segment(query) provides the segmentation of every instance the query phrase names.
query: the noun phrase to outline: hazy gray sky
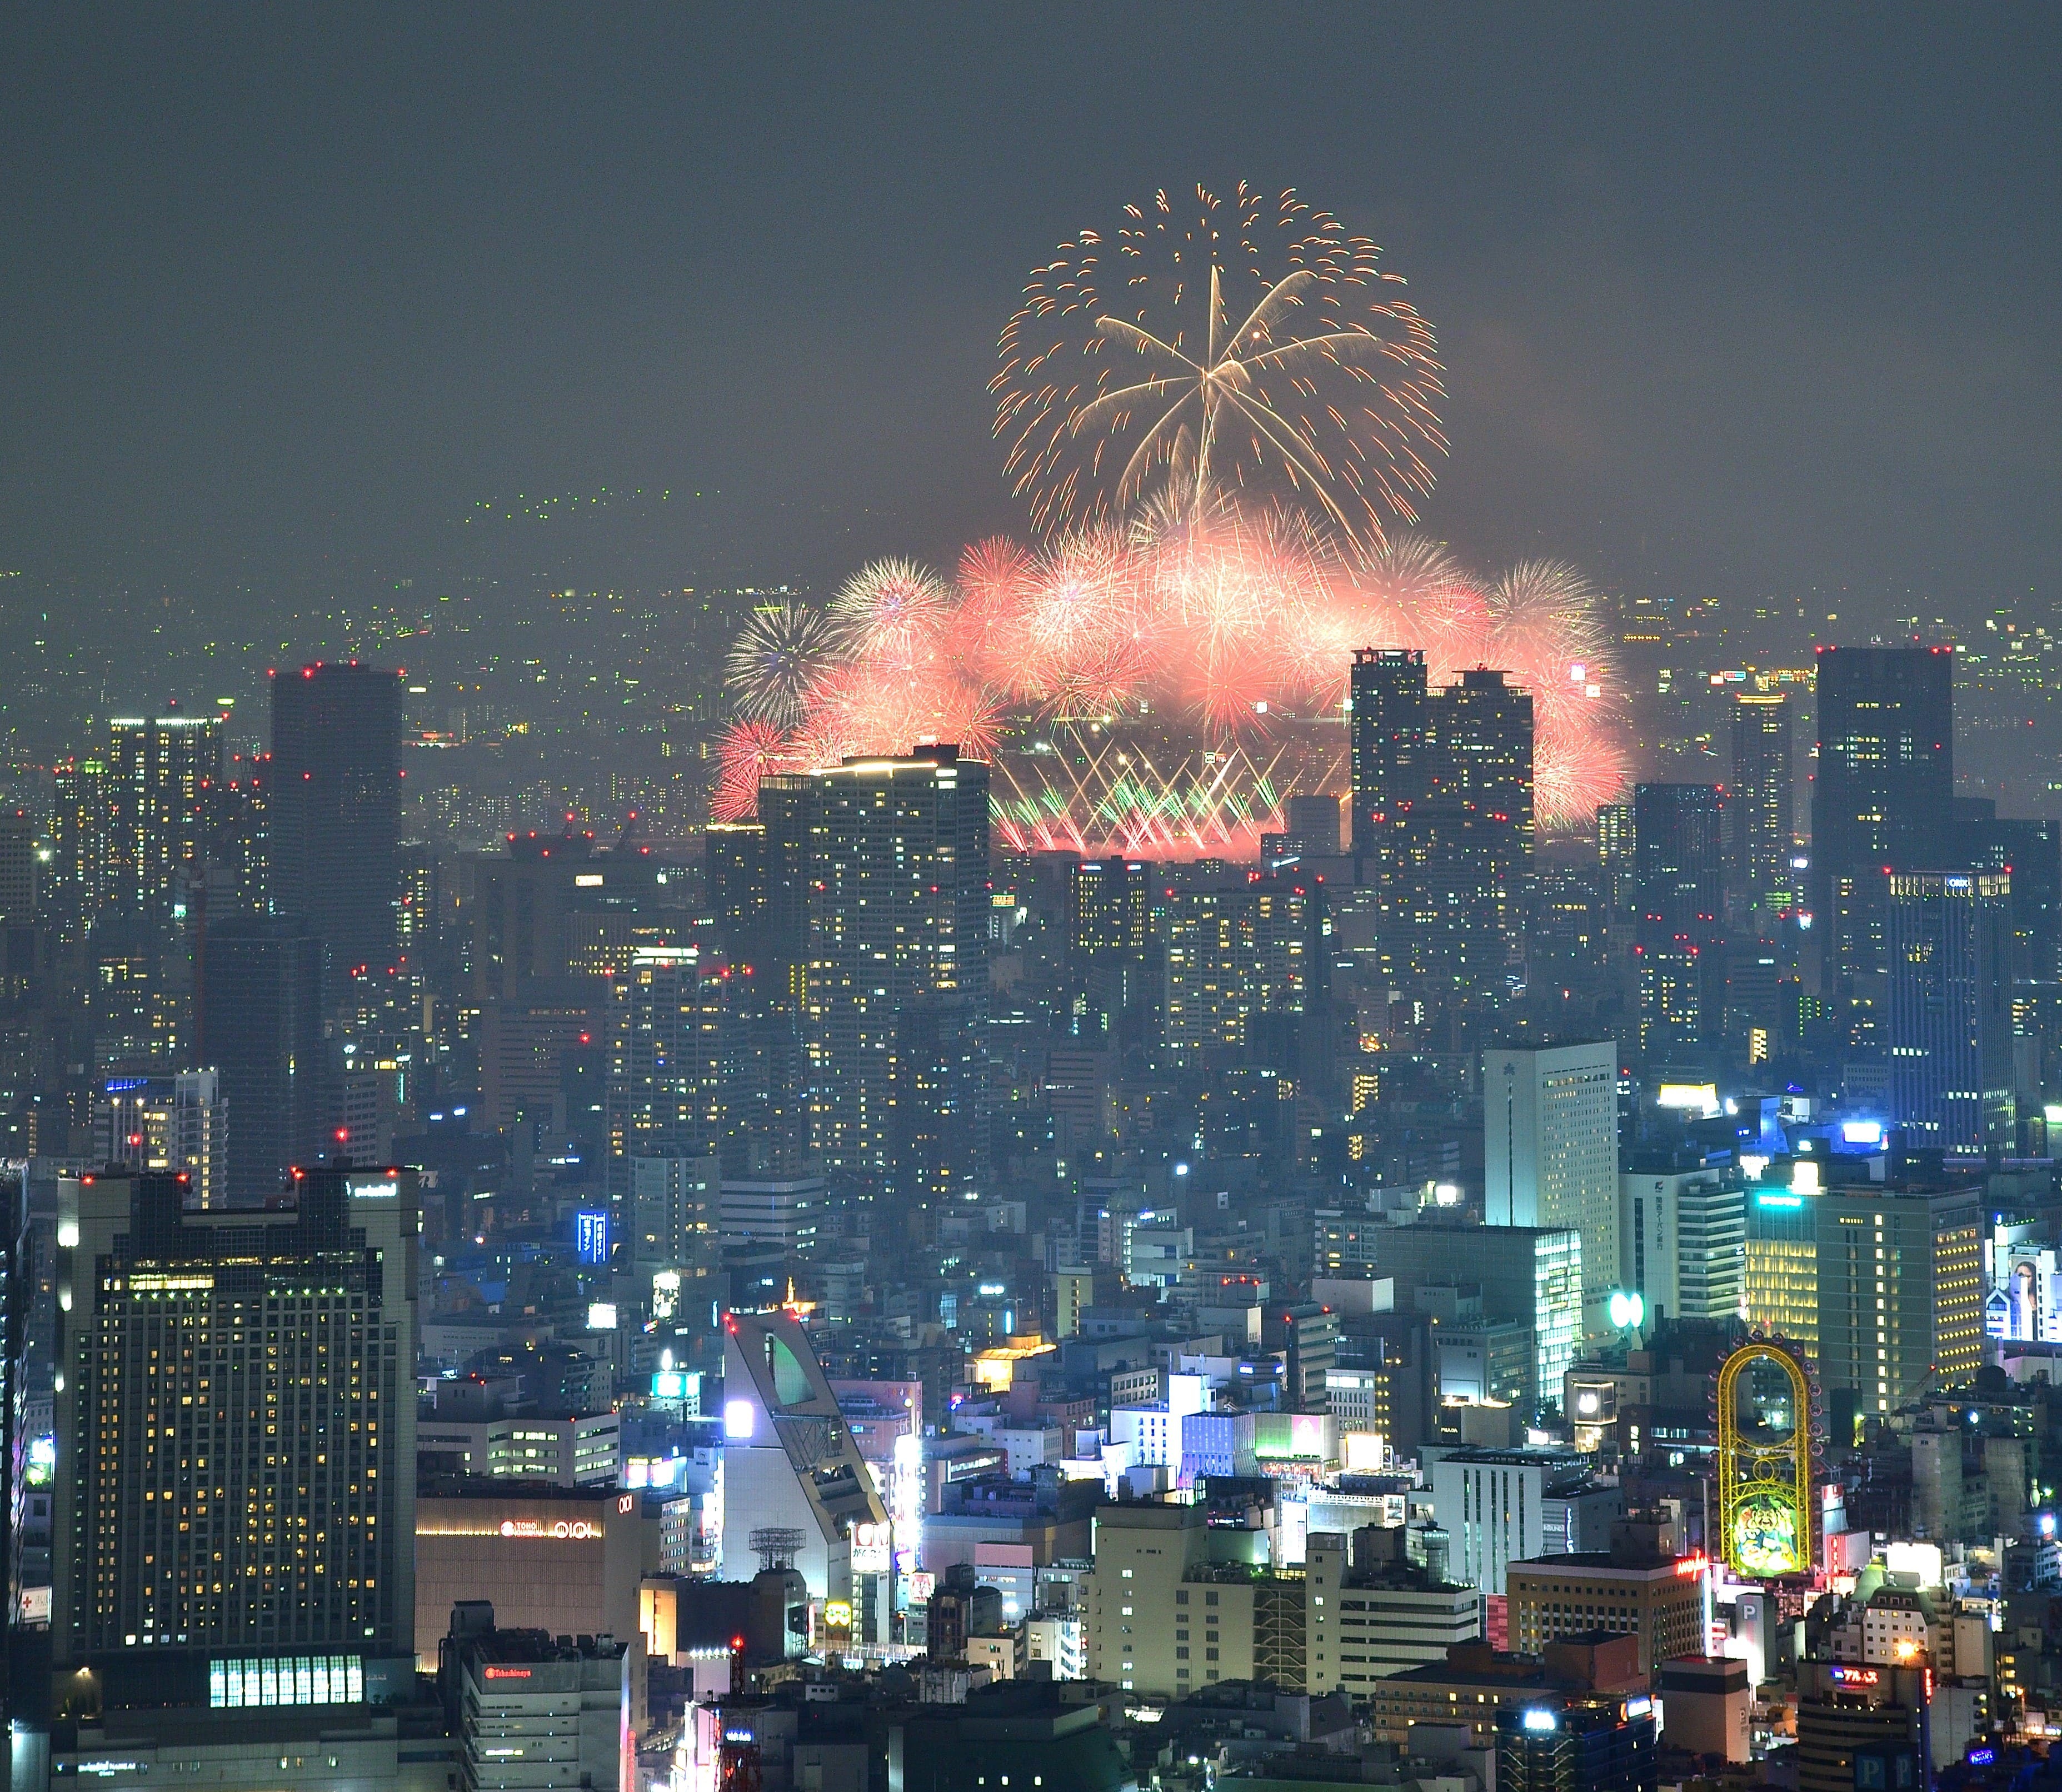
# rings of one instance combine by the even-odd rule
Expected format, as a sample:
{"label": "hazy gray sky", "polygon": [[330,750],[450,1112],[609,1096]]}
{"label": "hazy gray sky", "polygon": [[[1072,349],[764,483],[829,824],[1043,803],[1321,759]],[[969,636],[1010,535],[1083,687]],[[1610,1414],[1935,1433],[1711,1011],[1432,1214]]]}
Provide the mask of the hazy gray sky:
{"label": "hazy gray sky", "polygon": [[447,564],[469,505],[521,492],[721,487],[700,536],[663,519],[624,551],[633,575],[664,583],[698,557],[820,579],[888,547],[946,558],[969,533],[1022,525],[987,430],[994,339],[1027,270],[1065,235],[1165,184],[1292,186],[1377,237],[1442,335],[1454,449],[1427,521],[1470,554],[1563,553],[1614,586],[1736,594],[1839,584],[1916,588],[1958,611],[2062,588],[2062,354],[2058,354],[2059,15],[2055,9],[1188,7],[13,8],[0,42],[0,568],[170,585],[203,601],[261,610],[287,591]]}

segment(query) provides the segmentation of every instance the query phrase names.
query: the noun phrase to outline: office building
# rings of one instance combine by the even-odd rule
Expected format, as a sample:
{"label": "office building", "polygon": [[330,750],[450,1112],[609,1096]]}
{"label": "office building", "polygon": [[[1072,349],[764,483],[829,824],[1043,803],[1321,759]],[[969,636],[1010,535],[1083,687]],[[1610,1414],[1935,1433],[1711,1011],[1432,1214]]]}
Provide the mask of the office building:
{"label": "office building", "polygon": [[1306,1582],[1266,1573],[1266,1534],[1246,1529],[1210,1529],[1202,1505],[1141,1503],[1100,1506],[1095,1515],[1093,1574],[1085,1578],[1089,1678],[1113,1682],[1125,1690],[1163,1697],[1206,1690],[1217,1682],[1263,1679],[1301,1688],[1306,1668],[1306,1644],[1309,1591]]}
{"label": "office building", "polygon": [[1265,832],[1262,836],[1262,868],[1299,863],[1312,859],[1338,857],[1340,853],[1340,805],[1338,798],[1322,794],[1307,794],[1290,797],[1283,806],[1285,826],[1282,831]]}
{"label": "office building", "polygon": [[102,907],[151,921],[170,919],[177,888],[196,884],[212,844],[223,763],[222,719],[219,716],[170,714],[154,718],[111,718],[103,785],[106,803],[98,900]]}
{"label": "office building", "polygon": [[767,831],[763,822],[752,821],[711,822],[704,830],[704,861],[709,908],[716,920],[717,944],[725,956],[743,964],[766,960],[771,950],[767,877]]}
{"label": "office building", "polygon": [[568,980],[604,979],[620,971],[639,947],[678,947],[666,910],[679,872],[640,852],[600,852],[588,834],[567,832],[510,836],[503,851],[465,854],[457,865],[453,920],[470,940],[471,996],[483,1006],[563,994]]}
{"label": "office building", "polygon": [[15,927],[33,924],[37,919],[39,875],[36,820],[22,809],[0,813],[0,925]]}
{"label": "office building", "polygon": [[1715,948],[1723,932],[1723,848],[1720,792],[1715,785],[1655,783],[1636,786],[1635,798],[1636,952],[1642,1051],[1699,1043],[1715,1036],[1723,1017],[1723,972]]}
{"label": "office building", "polygon": [[820,1176],[803,1176],[782,1178],[724,1178],[720,1182],[719,1234],[723,1245],[760,1244],[776,1246],[788,1256],[814,1249],[826,1201],[826,1185]]}
{"label": "office building", "polygon": [[[785,831],[798,824],[806,828],[808,926],[803,1031],[811,1066],[815,1142],[827,1169],[881,1193],[932,1197],[941,1177],[959,1193],[977,1192],[985,1171],[987,1123],[984,1020],[988,1004],[988,768],[941,747],[909,758],[857,760],[807,774],[804,799],[785,820],[768,819],[769,855],[786,852]],[[913,1136],[929,1149],[948,1117],[961,1153],[941,1173],[935,1162],[903,1163],[897,1153]],[[957,1018],[944,1018],[933,1002],[953,1007]],[[904,1111],[928,1103],[935,1112]]]}
{"label": "office building", "polygon": [[2015,1134],[2012,1008],[2012,946],[2010,873],[1896,870],[1888,879],[1887,1041],[1889,1052],[1892,1117],[1906,1130],[1909,1146],[1966,1153],[2012,1147]]}
{"label": "office building", "polygon": [[1078,962],[1091,961],[1107,955],[1142,954],[1149,943],[1151,920],[1150,868],[1141,862],[1115,857],[1076,862],[1069,869],[1067,920],[1068,952]]}
{"label": "office building", "polygon": [[89,1666],[102,1677],[146,1672],[170,1685],[204,1688],[223,1650],[267,1666],[323,1653],[358,1662],[413,1654],[417,1234],[415,1177],[411,1171],[316,1169],[295,1177],[291,1205],[259,1211],[186,1210],[184,1178],[163,1173],[69,1177],[58,1185],[55,1509],[64,1515],[54,1537],[51,1647],[60,1674]]}
{"label": "office building", "polygon": [[1696,1652],[1663,1661],[1654,1677],[1654,1692],[1663,1710],[1663,1734],[1669,1746],[1701,1755],[1715,1755],[1730,1763],[1744,1763],[1751,1758],[1751,1686],[1748,1662],[1737,1658],[1704,1656],[1701,1643]]}
{"label": "office building", "polygon": [[420,1417],[417,1432],[417,1465],[421,1473],[511,1479],[568,1488],[614,1486],[622,1467],[620,1416],[612,1410],[553,1418],[528,1413],[515,1417],[469,1420]]}
{"label": "office building", "polygon": [[1679,1168],[1667,1160],[1643,1165],[1636,1161],[1620,1176],[1621,1286],[1641,1296],[1649,1319],[1728,1320],[1739,1315],[1745,1294],[1748,1195],[1735,1176],[1718,1168]]}
{"label": "office building", "polygon": [[671,1157],[699,1157],[715,1149],[722,1137],[724,1116],[723,986],[731,971],[690,948],[634,950],[622,972],[608,980],[608,1049],[605,1101],[611,1193],[619,1201],[628,1189],[630,1160]]}
{"label": "office building", "polygon": [[724,1364],[724,1578],[746,1578],[762,1545],[752,1541],[754,1532],[784,1533],[792,1544],[784,1551],[815,1598],[852,1598],[852,1528],[856,1524],[885,1524],[888,1513],[801,1325],[784,1313],[726,1315]]}
{"label": "office building", "polygon": [[[1932,1670],[1922,1667],[1867,1666],[1839,1662],[1806,1662],[1798,1664],[1797,1742],[1799,1792],[1853,1792],[1857,1786],[1880,1786],[1887,1792],[1902,1787],[1917,1792],[1930,1782],[1927,1746],[1928,1690]],[[1904,1777],[1890,1770],[1905,1763]]]}
{"label": "office building", "polygon": [[[547,1629],[516,1631],[488,1628],[450,1638],[459,1683],[458,1708],[461,1792],[543,1792],[550,1788],[577,1786],[591,1792],[635,1792],[622,1786],[622,1764],[635,1758],[632,1710],[643,1705],[642,1688],[632,1686],[632,1675],[643,1674],[644,1654],[628,1638],[574,1636]],[[492,1624],[491,1606],[482,1615]]]}
{"label": "office building", "polygon": [[1791,712],[1787,695],[1748,693],[1735,696],[1730,720],[1732,777],[1726,795],[1727,893],[1740,908],[1780,909],[1791,906],[1796,896],[1791,862],[1795,844]]}
{"label": "office building", "polygon": [[1813,783],[1811,908],[1823,955],[1822,984],[1829,999],[1871,1001],[1886,966],[1886,870],[1924,870],[1955,862],[1948,836],[1953,813],[1952,648],[1823,647],[1816,649],[1819,756]]}
{"label": "office building", "polygon": [[1532,1381],[1540,1399],[1555,1400],[1583,1333],[1584,1241],[1576,1229],[1445,1223],[1428,1218],[1412,1225],[1393,1227],[1377,1241],[1378,1273],[1394,1279],[1395,1305],[1401,1313],[1416,1311],[1422,1288],[1479,1285],[1484,1318],[1493,1321],[1517,1321],[1531,1327],[1535,1364]]}
{"label": "office building", "polygon": [[340,975],[389,966],[395,957],[401,689],[398,675],[353,663],[318,663],[274,676],[271,692],[272,788],[269,814],[272,904],[276,913],[301,916]]}
{"label": "office building", "polygon": [[1322,888],[1314,881],[1290,873],[1214,887],[1178,890],[1162,896],[1158,918],[1164,948],[1165,985],[1162,1008],[1162,1044],[1170,1063],[1193,1064],[1211,1052],[1240,1052],[1261,1037],[1263,1016],[1303,1014],[1323,985],[1321,945],[1326,925]]}
{"label": "office building", "polygon": [[719,1200],[720,1161],[713,1154],[680,1154],[628,1158],[620,1217],[626,1269],[645,1287],[653,1277],[671,1270],[688,1282],[712,1274],[719,1259],[716,1206]]}
{"label": "office building", "polygon": [[1428,787],[1425,736],[1429,686],[1422,651],[1370,648],[1357,651],[1350,676],[1352,784],[1350,841],[1352,852],[1362,860],[1361,880],[1380,884],[1398,873],[1405,822],[1422,800]]}
{"label": "office building", "polygon": [[1595,1308],[1620,1283],[1617,1128],[1617,1046],[1612,1040],[1486,1051],[1482,1069],[1485,1123],[1485,1217],[1490,1225],[1575,1230],[1582,1238],[1584,1302]]}
{"label": "office building", "polygon": [[[1378,1741],[1407,1746],[1413,1724],[1467,1723],[1473,1747],[1498,1746],[1499,1726],[1506,1716],[1520,1719],[1528,1711],[1555,1714],[1600,1695],[1622,1694],[1615,1702],[1623,1712],[1625,1699],[1647,1694],[1647,1678],[1639,1670],[1637,1646],[1631,1638],[1599,1633],[1548,1644],[1541,1657],[1528,1658],[1499,1652],[1486,1640],[1450,1648],[1446,1662],[1406,1670],[1372,1685],[1372,1723]],[[1567,1778],[1538,1782],[1571,1788],[1587,1782]],[[1509,1783],[1499,1772],[1497,1786],[1506,1792]],[[1651,1770],[1642,1785],[1653,1785]]]}
{"label": "office building", "polygon": [[217,1073],[211,1068],[177,1072],[173,1077],[122,1076],[106,1080],[94,1105],[94,1159],[102,1165],[121,1165],[136,1171],[169,1171],[188,1177],[188,1204],[203,1208],[221,1207],[227,1202],[227,1114]]}
{"label": "office building", "polygon": [[2062,972],[2062,823],[2052,820],[1999,819],[1994,799],[1956,796],[1952,828],[1957,867],[2009,875],[2013,978],[2017,982],[2053,982]]}
{"label": "office building", "polygon": [[[1504,1449],[1470,1447],[1442,1456],[1432,1465],[1433,1505],[1437,1521],[1450,1538],[1448,1573],[1452,1580],[1492,1594],[1503,1591],[1512,1564],[1571,1548],[1607,1544],[1610,1534],[1569,1537],[1566,1502],[1587,1485],[1587,1466],[1582,1457],[1566,1449]],[[1604,1513],[1605,1521],[1623,1515],[1622,1499]]]}
{"label": "office building", "polygon": [[1980,1183],[1944,1187],[1871,1183],[1807,1196],[1815,1220],[1819,1378],[1829,1397],[1844,1393],[1857,1413],[1895,1412],[1932,1385],[1953,1386],[1972,1377],[1981,1363],[1984,1294],[1981,1261],[1984,1199]]}
{"label": "office building", "polygon": [[1512,1563],[1507,1574],[1508,1621],[1514,1651],[1523,1655],[1538,1655],[1548,1642],[1602,1630],[1636,1638],[1642,1670],[1651,1676],[1667,1659],[1699,1650],[1703,1636],[1704,1559],[1675,1553],[1672,1535],[1655,1539],[1654,1525],[1623,1525],[1609,1549],[1559,1554]]}
{"label": "office building", "polygon": [[1785,1337],[1807,1355],[1815,1357],[1819,1337],[1818,1199],[1816,1193],[1775,1185],[1755,1185],[1747,1189],[1744,1317],[1751,1326]]}
{"label": "office building", "polygon": [[1655,1706],[1651,1696],[1640,1694],[1622,1698],[1585,1698],[1499,1711],[1496,1721],[1496,1782],[1502,1792],[1648,1792],[1656,1784]]}
{"label": "office building", "polygon": [[321,1136],[327,1109],[323,1080],[323,960],[321,944],[297,919],[249,917],[210,928],[199,970],[199,1057],[215,1068],[228,1117],[226,1188],[231,1205],[259,1205],[277,1191],[291,1166],[314,1163],[328,1142]]}
{"label": "office building", "polygon": [[1370,1682],[1418,1666],[1445,1662],[1449,1647],[1480,1636],[1479,1602],[1474,1589],[1448,1583],[1429,1565],[1412,1562],[1406,1553],[1406,1528],[1367,1525],[1350,1533],[1314,1531],[1307,1540],[1305,1564],[1306,1692],[1316,1695],[1341,1690],[1364,1698]]}
{"label": "office building", "polygon": [[1341,851],[1341,804],[1338,796],[1320,792],[1291,796],[1285,806],[1289,833],[1298,841],[1305,856],[1338,856]]}
{"label": "office building", "polygon": [[[608,996],[621,993],[621,984],[593,984],[568,978],[552,984],[532,983],[520,996],[488,1002],[480,1012],[478,1031],[481,1113],[488,1126],[511,1133],[527,1125],[534,1141],[540,1129],[556,1129],[567,1121],[566,1069],[568,1060],[590,1050],[597,1037],[607,1043],[612,1036]],[[605,1072],[603,1080],[604,1115],[608,1084]],[[606,1050],[596,1055],[608,1063]]]}
{"label": "office building", "polygon": [[2052,982],[2062,976],[2062,823],[2052,819],[2031,820],[2004,818],[1989,820],[1981,831],[1980,868],[2005,871],[2010,876],[2014,976],[2018,981]]}

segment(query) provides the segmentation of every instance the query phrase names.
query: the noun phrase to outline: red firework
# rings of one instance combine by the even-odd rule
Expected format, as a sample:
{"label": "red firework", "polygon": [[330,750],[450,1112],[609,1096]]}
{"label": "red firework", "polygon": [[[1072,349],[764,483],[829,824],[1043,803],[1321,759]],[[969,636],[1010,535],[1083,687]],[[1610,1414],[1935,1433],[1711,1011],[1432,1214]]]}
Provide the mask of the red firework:
{"label": "red firework", "polygon": [[[963,556],[957,591],[905,563],[877,563],[843,589],[833,611],[844,620],[837,650],[805,689],[803,720],[792,730],[732,731],[720,751],[717,813],[748,813],[762,771],[950,742],[975,759],[1001,752],[1002,703],[1058,721],[1121,723],[1142,704],[1161,736],[1185,712],[1209,777],[1222,780],[1226,745],[1267,737],[1294,717],[1338,716],[1354,648],[1390,645],[1422,650],[1435,685],[1478,664],[1503,669],[1534,695],[1537,721],[1535,812],[1542,830],[1577,827],[1624,788],[1623,702],[1591,591],[1571,570],[1547,562],[1519,567],[1492,586],[1474,579],[1438,545],[1406,539],[1349,563],[1315,531],[1274,516],[1254,520],[1222,507],[1201,519],[1156,512],[1124,538],[1110,531],[1069,535],[1034,555],[1000,539],[978,543]],[[1018,796],[1070,837],[1129,825],[1073,809],[1105,800],[1042,760],[1019,768]],[[1259,812],[1229,791],[1195,811],[1214,818],[1166,835],[1168,809],[1150,808],[1156,852],[1218,851]],[[997,826],[1042,834],[1048,824],[998,809]],[[1023,796],[1023,777],[1050,786],[1034,800]],[[1197,794],[1169,786],[1166,800],[1185,806]]]}
{"label": "red firework", "polygon": [[722,822],[748,820],[755,815],[760,779],[771,773],[800,768],[804,762],[795,737],[770,722],[747,719],[731,724],[719,739],[717,748],[717,776],[710,807],[713,818]]}

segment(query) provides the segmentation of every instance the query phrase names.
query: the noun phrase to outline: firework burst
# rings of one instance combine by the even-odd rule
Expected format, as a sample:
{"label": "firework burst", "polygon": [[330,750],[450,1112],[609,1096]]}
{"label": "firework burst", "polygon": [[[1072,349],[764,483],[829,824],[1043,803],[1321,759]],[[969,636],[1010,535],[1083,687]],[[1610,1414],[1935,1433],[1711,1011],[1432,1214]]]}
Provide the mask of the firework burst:
{"label": "firework burst", "polygon": [[778,725],[761,719],[744,719],[729,724],[718,740],[716,752],[717,770],[711,805],[712,816],[721,822],[749,819],[756,813],[760,778],[772,773],[797,769],[808,763],[795,738]]}
{"label": "firework burst", "polygon": [[1008,471],[1039,527],[1120,518],[1158,491],[1191,510],[1258,489],[1282,492],[1351,537],[1379,543],[1389,518],[1413,522],[1446,445],[1437,412],[1444,392],[1432,328],[1401,295],[1401,278],[1380,269],[1378,247],[1287,191],[1272,200],[1242,182],[1226,202],[1201,187],[1181,207],[1163,190],[1147,206],[1129,206],[1113,230],[1085,230],[1027,283],[1025,301],[1002,333],[994,431],[1009,442]]}
{"label": "firework burst", "polygon": [[856,656],[906,659],[934,647],[948,616],[950,589],[931,570],[905,559],[885,559],[869,563],[840,589],[829,607],[829,623],[835,643],[842,652]]}
{"label": "firework burst", "polygon": [[800,723],[806,712],[811,686],[821,673],[829,646],[830,631],[822,612],[804,604],[784,602],[756,607],[728,656],[725,681],[742,716],[786,728]]}

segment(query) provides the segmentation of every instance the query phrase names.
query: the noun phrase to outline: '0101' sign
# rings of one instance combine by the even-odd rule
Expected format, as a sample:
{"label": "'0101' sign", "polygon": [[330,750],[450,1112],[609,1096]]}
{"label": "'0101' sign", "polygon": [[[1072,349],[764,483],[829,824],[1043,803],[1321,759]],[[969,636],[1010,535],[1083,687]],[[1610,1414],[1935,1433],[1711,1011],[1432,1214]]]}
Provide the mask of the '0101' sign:
{"label": "'0101' sign", "polygon": [[548,1523],[533,1520],[503,1520],[499,1526],[499,1534],[505,1537],[569,1539],[575,1540],[599,1539],[604,1533],[602,1523],[584,1520],[557,1521]]}

